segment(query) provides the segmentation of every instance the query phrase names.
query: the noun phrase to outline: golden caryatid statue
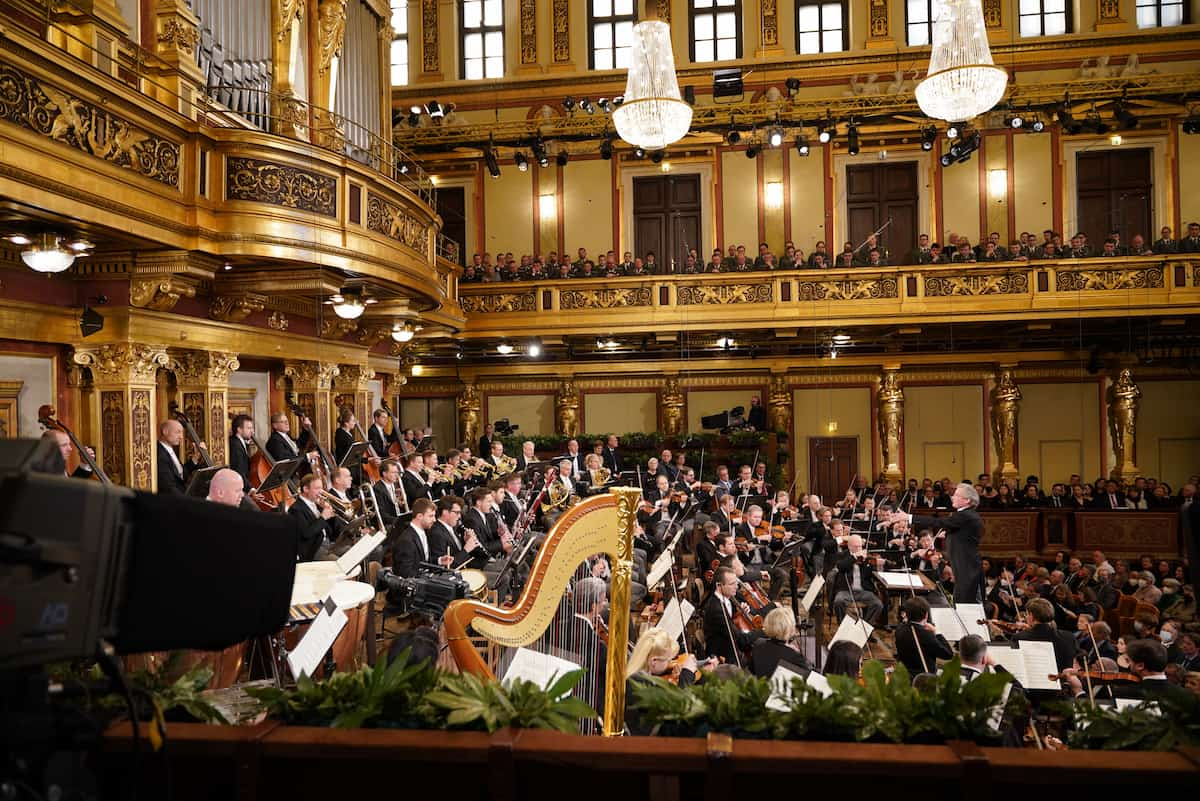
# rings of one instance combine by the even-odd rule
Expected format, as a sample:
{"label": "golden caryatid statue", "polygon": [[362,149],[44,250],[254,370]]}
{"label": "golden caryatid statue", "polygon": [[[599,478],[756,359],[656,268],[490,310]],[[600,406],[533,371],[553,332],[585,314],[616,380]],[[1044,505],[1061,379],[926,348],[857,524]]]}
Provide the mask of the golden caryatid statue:
{"label": "golden caryatid statue", "polygon": [[557,431],[560,435],[573,438],[579,436],[579,398],[575,385],[573,377],[569,377],[561,382],[556,400]]}
{"label": "golden caryatid statue", "polygon": [[662,435],[667,436],[679,436],[683,433],[684,423],[684,397],[679,385],[679,380],[677,376],[667,376],[662,395]]}
{"label": "golden caryatid statue", "polygon": [[792,407],[793,395],[785,375],[778,375],[773,377],[768,394],[768,418],[771,431],[786,433],[790,435],[792,427]]}
{"label": "golden caryatid statue", "polygon": [[878,416],[877,423],[882,453],[885,477],[890,481],[898,481],[903,477],[899,461],[903,432],[904,394],[898,383],[898,371],[890,368],[882,373],[877,397],[878,403]]}
{"label": "golden caryatid statue", "polygon": [[991,405],[990,418],[992,434],[996,450],[998,466],[997,473],[999,478],[1017,478],[1019,474],[1015,459],[1019,406],[1022,396],[1020,389],[1015,383],[1011,368],[1004,367],[997,370],[996,383],[990,394]]}
{"label": "golden caryatid statue", "polygon": [[464,385],[457,402],[461,440],[467,443],[476,443],[480,432],[479,426],[481,407],[478,392],[474,384],[469,383]]}
{"label": "golden caryatid statue", "polygon": [[1119,481],[1131,480],[1140,472],[1135,462],[1136,450],[1136,420],[1139,408],[1140,388],[1133,382],[1130,370],[1122,369],[1117,379],[1109,389],[1107,395],[1107,406],[1109,430],[1115,461],[1112,477]]}

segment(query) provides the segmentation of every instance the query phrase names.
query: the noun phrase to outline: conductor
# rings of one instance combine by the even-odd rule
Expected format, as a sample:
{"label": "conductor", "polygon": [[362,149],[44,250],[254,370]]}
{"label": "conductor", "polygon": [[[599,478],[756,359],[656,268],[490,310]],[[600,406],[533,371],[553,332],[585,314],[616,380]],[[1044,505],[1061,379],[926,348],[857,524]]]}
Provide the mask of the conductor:
{"label": "conductor", "polygon": [[932,530],[943,529],[946,534],[946,546],[954,575],[954,603],[979,603],[982,596],[982,567],[979,549],[982,532],[982,521],[977,511],[980,495],[970,483],[959,483],[950,499],[955,512],[948,518],[921,517],[902,512],[893,512],[888,515],[888,524],[907,519],[916,531],[927,528]]}

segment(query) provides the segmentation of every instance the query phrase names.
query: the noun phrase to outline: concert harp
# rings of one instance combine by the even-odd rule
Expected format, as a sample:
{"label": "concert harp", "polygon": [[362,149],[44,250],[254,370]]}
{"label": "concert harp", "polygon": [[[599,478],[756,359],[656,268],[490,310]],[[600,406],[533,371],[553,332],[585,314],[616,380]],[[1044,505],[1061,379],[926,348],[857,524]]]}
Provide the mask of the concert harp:
{"label": "concert harp", "polygon": [[[629,612],[634,530],[640,490],[620,487],[589,498],[567,510],[547,534],[515,607],[503,608],[471,600],[456,600],[449,605],[443,618],[449,649],[460,670],[485,678],[494,678],[503,666],[503,651],[527,646],[544,653],[556,653],[564,626],[576,625],[570,591],[574,579],[591,574],[586,559],[600,552],[611,558],[610,613],[604,686],[593,688],[603,700],[602,735],[611,736],[622,734],[625,702],[625,668],[629,629]],[[493,653],[500,652],[491,665],[469,637],[468,629],[491,644],[507,648],[486,648],[490,660]],[[587,672],[582,683],[599,674],[599,658],[591,665],[584,654],[580,660]]]}

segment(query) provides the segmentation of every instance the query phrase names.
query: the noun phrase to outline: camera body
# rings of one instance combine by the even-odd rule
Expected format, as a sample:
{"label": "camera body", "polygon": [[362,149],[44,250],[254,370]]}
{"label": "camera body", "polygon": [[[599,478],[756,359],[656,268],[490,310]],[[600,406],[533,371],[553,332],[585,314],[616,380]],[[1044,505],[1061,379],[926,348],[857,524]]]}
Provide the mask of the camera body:
{"label": "camera body", "polygon": [[467,598],[470,586],[456,573],[449,571],[440,572],[432,570],[410,578],[398,576],[390,569],[383,569],[377,577],[377,588],[387,590],[389,604],[398,606],[406,612],[413,612],[425,615],[435,620],[440,619],[451,602],[458,599]]}
{"label": "camera body", "polygon": [[499,436],[511,436],[519,429],[519,425],[512,424],[508,418],[502,418],[493,422],[493,429],[495,434]]}

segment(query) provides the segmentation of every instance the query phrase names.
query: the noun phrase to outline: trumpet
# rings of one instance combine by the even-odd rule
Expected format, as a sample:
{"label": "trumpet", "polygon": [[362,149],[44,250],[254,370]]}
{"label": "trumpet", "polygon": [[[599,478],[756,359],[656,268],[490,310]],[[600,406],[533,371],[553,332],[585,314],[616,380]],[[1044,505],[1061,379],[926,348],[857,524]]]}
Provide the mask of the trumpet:
{"label": "trumpet", "polygon": [[465,478],[465,472],[466,468],[461,463],[457,466],[446,463],[437,465],[434,469],[434,473],[445,483],[453,483],[457,480]]}

